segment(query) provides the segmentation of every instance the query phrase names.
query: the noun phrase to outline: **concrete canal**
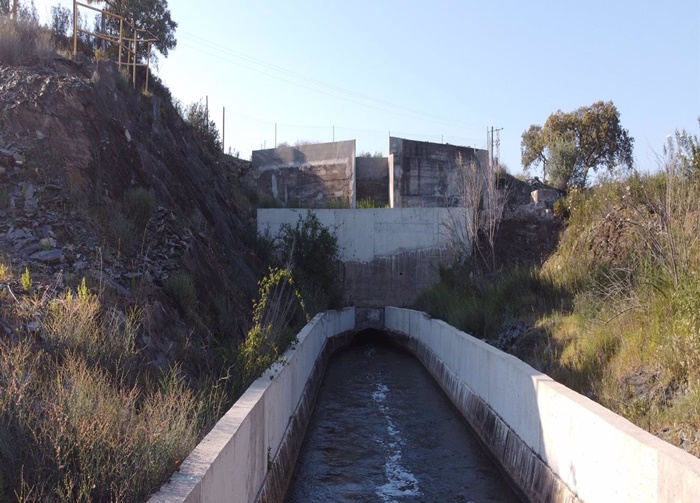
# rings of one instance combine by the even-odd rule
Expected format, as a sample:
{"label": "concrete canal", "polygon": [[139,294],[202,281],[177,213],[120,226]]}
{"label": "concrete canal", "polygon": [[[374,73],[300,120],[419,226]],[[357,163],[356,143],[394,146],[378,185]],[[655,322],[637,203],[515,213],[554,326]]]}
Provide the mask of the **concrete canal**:
{"label": "concrete canal", "polygon": [[437,384],[414,356],[377,337],[377,331],[359,337],[354,344],[331,359],[325,375],[287,497],[289,503],[338,501],[342,502],[371,501],[384,502],[513,502],[520,501],[496,466],[486,454],[466,424]]}

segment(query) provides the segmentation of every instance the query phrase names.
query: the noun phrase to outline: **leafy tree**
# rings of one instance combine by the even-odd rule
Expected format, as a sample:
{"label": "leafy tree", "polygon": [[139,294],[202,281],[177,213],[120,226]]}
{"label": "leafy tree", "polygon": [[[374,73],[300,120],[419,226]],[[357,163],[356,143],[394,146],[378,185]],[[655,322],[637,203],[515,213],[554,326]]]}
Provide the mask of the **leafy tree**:
{"label": "leafy tree", "polygon": [[[543,127],[532,125],[522,134],[521,149],[523,168],[528,171],[532,166],[542,163],[545,175],[548,171],[547,167],[552,157],[553,149],[557,149],[560,174],[562,168],[570,171],[569,182],[578,186],[585,186],[589,170],[598,171],[602,166],[612,172],[617,166],[623,165],[631,168],[633,163],[632,153],[634,140],[629,135],[628,131],[621,126],[619,112],[612,102],[599,101],[588,107],[581,107],[570,113],[565,113],[560,110],[550,115]],[[571,144],[575,145],[575,150],[571,152]]]}
{"label": "leafy tree", "polygon": [[[105,3],[104,10],[123,17],[138,29],[147,30],[159,39],[154,46],[163,56],[167,57],[169,50],[175,48],[176,44],[175,33],[178,24],[172,19],[168,6],[167,0],[92,0],[88,3]],[[117,34],[119,29],[119,21],[110,17],[106,21],[107,28],[112,34]],[[143,60],[145,56],[145,48],[143,48],[139,57]]]}
{"label": "leafy tree", "polygon": [[574,141],[570,139],[560,138],[555,140],[549,151],[550,154],[549,163],[550,182],[556,186],[563,189],[569,186],[579,186],[581,181],[580,178],[582,173],[578,170],[576,165],[577,155],[576,145]]}
{"label": "leafy tree", "polygon": [[54,34],[59,39],[65,39],[67,35],[69,27],[71,26],[73,17],[71,10],[60,5],[51,6],[51,11],[50,28]]}
{"label": "leafy tree", "polygon": [[547,168],[547,157],[545,153],[545,147],[542,134],[542,127],[538,125],[532,125],[522,134],[521,149],[521,162],[526,170],[541,163],[543,172],[543,182],[546,182]]}

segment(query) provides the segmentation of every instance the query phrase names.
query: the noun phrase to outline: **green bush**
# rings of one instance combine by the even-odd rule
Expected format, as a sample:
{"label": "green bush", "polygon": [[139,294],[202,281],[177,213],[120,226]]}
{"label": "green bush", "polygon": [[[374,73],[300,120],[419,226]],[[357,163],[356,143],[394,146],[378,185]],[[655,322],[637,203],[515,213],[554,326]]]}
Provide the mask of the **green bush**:
{"label": "green bush", "polygon": [[291,270],[310,311],[316,313],[338,305],[340,297],[338,246],[337,238],[334,232],[321,224],[317,216],[313,211],[309,210],[305,217],[300,216],[294,227],[287,224],[283,225],[275,239],[275,246],[284,264]]}

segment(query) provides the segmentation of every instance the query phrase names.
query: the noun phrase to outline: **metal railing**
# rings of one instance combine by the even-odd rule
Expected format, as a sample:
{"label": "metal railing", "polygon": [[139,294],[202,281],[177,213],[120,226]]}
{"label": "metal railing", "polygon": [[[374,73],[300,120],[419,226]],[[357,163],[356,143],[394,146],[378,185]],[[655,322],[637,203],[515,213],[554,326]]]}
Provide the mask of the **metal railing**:
{"label": "metal railing", "polygon": [[[152,44],[160,40],[148,30],[137,28],[122,16],[73,0],[73,55],[77,56],[77,42],[79,32],[117,45],[118,49],[118,65],[120,72],[123,67],[130,70],[133,88],[136,88],[136,72],[138,67],[145,67],[145,85],[144,90],[148,93],[151,49]],[[118,36],[107,33],[93,32],[80,28],[78,24],[78,11],[80,7],[95,11],[101,14],[119,21],[119,31]],[[146,56],[145,63],[138,63],[138,46],[141,42],[146,44]],[[125,62],[123,56],[127,56]]]}

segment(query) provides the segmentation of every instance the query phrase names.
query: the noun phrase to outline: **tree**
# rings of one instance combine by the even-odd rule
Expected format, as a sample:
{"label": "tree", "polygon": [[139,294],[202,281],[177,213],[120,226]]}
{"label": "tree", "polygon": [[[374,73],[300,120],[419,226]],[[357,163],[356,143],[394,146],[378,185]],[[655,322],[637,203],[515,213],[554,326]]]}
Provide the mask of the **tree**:
{"label": "tree", "polygon": [[207,149],[213,153],[220,151],[222,147],[218,130],[214,121],[208,118],[208,111],[201,101],[193,103],[184,109],[181,113],[184,117],[185,122],[187,122],[192,129],[194,133],[200,141]]}
{"label": "tree", "polygon": [[[168,6],[167,0],[93,0],[88,3],[104,3],[106,11],[123,17],[138,29],[146,30],[159,39],[153,46],[165,57],[168,55],[168,51],[176,46],[175,32],[178,24],[173,21]],[[119,21],[110,17],[105,21],[109,31],[113,34],[118,34],[119,28]],[[139,57],[142,61],[146,56],[145,47],[140,52]]]}
{"label": "tree", "polygon": [[[568,181],[578,186],[585,186],[589,171],[597,171],[602,167],[612,172],[618,166],[633,167],[633,139],[629,135],[628,131],[621,127],[619,112],[612,102],[599,101],[588,107],[581,107],[571,113],[565,113],[560,110],[550,115],[543,127],[532,125],[522,134],[521,149],[523,168],[527,170],[542,162],[545,174],[550,171],[546,168],[551,161],[553,151],[558,150],[560,175],[564,166],[569,172]],[[560,154],[565,154],[566,159],[565,166],[561,164],[563,160]],[[571,153],[571,144],[575,147]]]}
{"label": "tree", "polygon": [[547,168],[547,158],[545,154],[545,147],[542,134],[542,127],[538,125],[532,125],[522,134],[521,149],[521,161],[523,166],[526,171],[532,167],[542,163],[543,182],[546,182]]}
{"label": "tree", "polygon": [[51,13],[50,28],[56,37],[61,40],[63,40],[67,37],[68,30],[71,25],[73,16],[71,10],[60,5],[51,6]]}

